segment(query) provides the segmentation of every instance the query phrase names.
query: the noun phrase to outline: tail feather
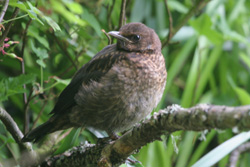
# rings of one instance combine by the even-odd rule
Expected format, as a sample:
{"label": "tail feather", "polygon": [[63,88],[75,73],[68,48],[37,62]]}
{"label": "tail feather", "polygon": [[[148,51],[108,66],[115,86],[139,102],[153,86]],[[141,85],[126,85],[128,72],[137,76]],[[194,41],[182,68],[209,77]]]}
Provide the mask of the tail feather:
{"label": "tail feather", "polygon": [[49,121],[48,121],[43,124],[32,130],[28,133],[22,138],[21,142],[32,142],[32,141],[36,142],[42,138],[46,135],[53,132],[57,130],[58,129],[55,129],[54,123]]}

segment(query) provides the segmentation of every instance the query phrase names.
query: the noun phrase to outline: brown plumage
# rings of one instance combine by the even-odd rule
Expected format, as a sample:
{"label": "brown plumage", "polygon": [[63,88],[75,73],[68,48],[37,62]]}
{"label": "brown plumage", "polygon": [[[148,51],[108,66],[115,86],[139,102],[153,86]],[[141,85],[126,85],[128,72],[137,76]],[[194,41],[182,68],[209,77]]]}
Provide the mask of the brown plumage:
{"label": "brown plumage", "polygon": [[71,82],[63,91],[59,97],[58,101],[51,113],[52,115],[49,120],[24,136],[22,142],[37,140],[49,133],[73,127],[92,127],[97,129],[104,130],[111,136],[116,132],[120,132],[128,129],[148,115],[158,104],[162,96],[165,86],[167,76],[164,58],[161,52],[161,43],[155,31],[140,23],[131,23],[122,27],[118,32],[112,31],[108,33],[117,39],[117,44],[110,45],[106,47],[76,73]]}

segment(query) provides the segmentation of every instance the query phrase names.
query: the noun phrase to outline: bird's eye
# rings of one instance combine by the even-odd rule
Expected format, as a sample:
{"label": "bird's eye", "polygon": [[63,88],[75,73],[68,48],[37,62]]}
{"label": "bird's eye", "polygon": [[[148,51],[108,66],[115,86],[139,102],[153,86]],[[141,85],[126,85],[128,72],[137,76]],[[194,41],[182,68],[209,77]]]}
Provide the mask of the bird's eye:
{"label": "bird's eye", "polygon": [[139,41],[141,39],[140,35],[132,35],[128,38],[131,40],[135,42]]}

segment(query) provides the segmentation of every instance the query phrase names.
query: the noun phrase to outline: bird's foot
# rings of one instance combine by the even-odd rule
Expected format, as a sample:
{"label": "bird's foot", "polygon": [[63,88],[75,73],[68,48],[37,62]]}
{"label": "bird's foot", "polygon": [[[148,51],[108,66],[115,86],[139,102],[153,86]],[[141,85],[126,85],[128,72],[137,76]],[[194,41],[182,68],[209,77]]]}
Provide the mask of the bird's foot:
{"label": "bird's foot", "polygon": [[120,138],[120,136],[116,135],[118,134],[112,133],[108,135],[110,136],[109,137],[99,138],[98,137],[97,144],[103,145],[101,144],[107,144]]}
{"label": "bird's foot", "polygon": [[116,135],[118,134],[113,133],[109,135],[109,138],[112,140],[116,140],[120,138],[120,136]]}
{"label": "bird's foot", "polygon": [[109,137],[105,137],[103,138],[99,138],[97,139],[97,143],[95,144],[99,145],[103,145],[108,144],[113,140]]}

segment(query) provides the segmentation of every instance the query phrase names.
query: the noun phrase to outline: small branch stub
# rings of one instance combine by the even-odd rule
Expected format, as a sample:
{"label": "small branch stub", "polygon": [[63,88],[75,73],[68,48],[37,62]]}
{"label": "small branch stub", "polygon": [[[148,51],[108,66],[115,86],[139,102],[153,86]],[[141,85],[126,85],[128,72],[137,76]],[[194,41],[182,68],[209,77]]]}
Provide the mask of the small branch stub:
{"label": "small branch stub", "polygon": [[108,39],[108,45],[110,45],[112,41],[108,33],[106,33],[106,32],[103,28],[101,31],[103,32]]}

